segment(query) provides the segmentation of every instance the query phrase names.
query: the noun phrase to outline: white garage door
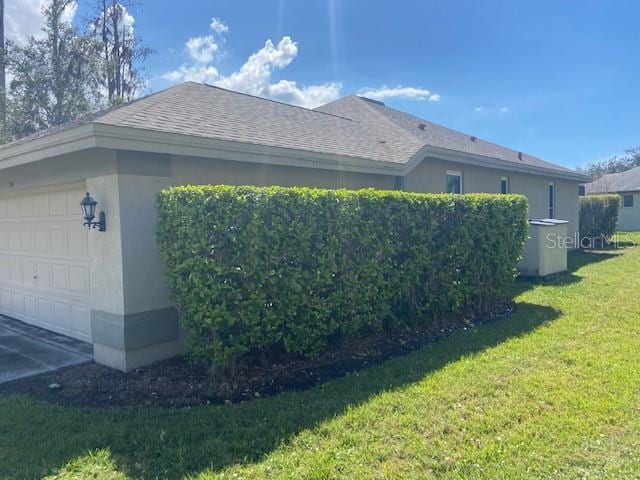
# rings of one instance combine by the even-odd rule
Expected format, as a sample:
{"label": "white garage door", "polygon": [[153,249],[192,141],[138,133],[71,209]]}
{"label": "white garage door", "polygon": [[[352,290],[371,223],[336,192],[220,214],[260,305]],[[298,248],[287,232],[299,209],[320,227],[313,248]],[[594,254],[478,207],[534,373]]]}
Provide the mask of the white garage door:
{"label": "white garage door", "polygon": [[85,192],[85,186],[81,184],[53,187],[43,190],[0,196],[0,313],[45,328],[86,341],[91,341],[89,306],[90,290],[90,262],[88,256],[88,233],[82,222],[79,203]]}

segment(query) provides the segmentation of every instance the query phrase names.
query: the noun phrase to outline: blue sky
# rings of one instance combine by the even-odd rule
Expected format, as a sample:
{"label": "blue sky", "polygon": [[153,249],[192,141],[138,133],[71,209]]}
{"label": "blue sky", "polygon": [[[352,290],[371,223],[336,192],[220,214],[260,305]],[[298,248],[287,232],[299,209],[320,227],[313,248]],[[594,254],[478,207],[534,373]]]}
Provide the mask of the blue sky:
{"label": "blue sky", "polygon": [[[371,90],[388,104],[435,122],[572,167],[621,153],[625,148],[640,144],[640,33],[640,3],[636,0],[597,1],[587,0],[466,1],[316,0],[194,0],[179,2],[164,0],[147,0],[132,12],[135,19],[135,32],[158,52],[147,62],[146,71],[151,91],[188,78],[203,79],[226,86],[303,104],[313,104],[334,97]],[[266,40],[272,39],[273,47],[264,49]],[[213,17],[219,20],[214,29],[211,25]],[[245,65],[249,57],[257,52],[252,61]],[[292,39],[280,44],[283,36]]]}

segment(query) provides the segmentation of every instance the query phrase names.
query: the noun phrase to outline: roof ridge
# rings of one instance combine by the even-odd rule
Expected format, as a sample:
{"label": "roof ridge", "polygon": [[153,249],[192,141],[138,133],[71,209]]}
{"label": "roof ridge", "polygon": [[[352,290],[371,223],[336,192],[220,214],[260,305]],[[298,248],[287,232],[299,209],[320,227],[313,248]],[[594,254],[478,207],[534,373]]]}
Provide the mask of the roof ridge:
{"label": "roof ridge", "polygon": [[325,115],[350,121],[354,121],[353,119],[330,113],[317,110],[314,108],[309,108],[269,98],[251,94],[245,92],[237,91],[215,85],[206,83],[194,82],[192,81],[184,83],[192,83],[203,86],[220,90],[234,94],[248,97],[281,105],[306,111]]}
{"label": "roof ridge", "polygon": [[389,108],[384,103],[380,104],[375,104],[369,101],[364,97],[357,95],[351,95],[364,104],[367,108],[375,113],[378,117],[382,119],[388,124],[392,126],[396,130],[408,135],[418,141],[424,145],[426,142],[406,129],[398,125],[376,109],[375,105],[381,106],[385,108]]}
{"label": "roof ridge", "polygon": [[368,98],[357,95],[353,95],[357,98],[364,101],[365,105],[370,109],[374,111],[378,116],[382,118],[388,123],[392,124],[396,129],[400,130],[405,133],[424,144],[426,143],[418,134],[411,131],[403,127],[398,125],[382,113],[377,110],[376,105],[383,108],[396,111],[402,113],[406,115],[410,115],[419,120],[430,123],[433,125],[438,125],[434,123],[411,114],[407,114],[407,113],[389,106],[381,102],[377,103],[370,102]]}

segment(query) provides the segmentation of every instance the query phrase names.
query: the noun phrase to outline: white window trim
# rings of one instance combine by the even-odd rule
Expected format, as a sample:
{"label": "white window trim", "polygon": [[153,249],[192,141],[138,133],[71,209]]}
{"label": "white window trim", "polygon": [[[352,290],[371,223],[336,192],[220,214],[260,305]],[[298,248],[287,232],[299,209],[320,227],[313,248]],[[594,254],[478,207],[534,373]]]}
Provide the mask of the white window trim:
{"label": "white window trim", "polygon": [[552,204],[554,205],[548,205],[548,212],[551,216],[548,218],[555,219],[557,208],[556,202],[557,204],[556,186],[555,182],[549,182],[548,188],[547,191],[547,201],[549,202],[550,197],[549,196],[549,187],[553,187],[553,197]]}
{"label": "white window trim", "polygon": [[446,181],[446,177],[451,176],[458,176],[460,179],[460,194],[464,193],[464,189],[463,176],[462,171],[456,171],[448,170],[446,171],[445,184],[445,191],[448,190],[448,182]]}
{"label": "white window trim", "polygon": [[502,176],[500,179],[500,193],[502,193],[502,182],[505,181],[506,183],[506,190],[505,194],[509,194],[510,192],[510,184],[509,177],[507,176]]}
{"label": "white window trim", "polygon": [[[634,208],[635,206],[635,196],[632,194],[623,194],[622,197],[622,207],[625,208],[629,209],[630,208]],[[624,197],[628,197],[628,196],[632,197],[632,205],[630,206],[625,206]]]}

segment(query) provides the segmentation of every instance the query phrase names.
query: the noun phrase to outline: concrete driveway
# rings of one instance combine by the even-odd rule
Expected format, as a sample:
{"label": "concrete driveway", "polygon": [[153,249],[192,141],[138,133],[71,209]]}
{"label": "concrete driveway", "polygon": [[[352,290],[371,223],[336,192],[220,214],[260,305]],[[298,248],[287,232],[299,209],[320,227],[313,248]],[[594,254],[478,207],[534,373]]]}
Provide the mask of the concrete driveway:
{"label": "concrete driveway", "polygon": [[91,345],[26,324],[0,315],[0,383],[53,370],[63,367],[92,361]]}

